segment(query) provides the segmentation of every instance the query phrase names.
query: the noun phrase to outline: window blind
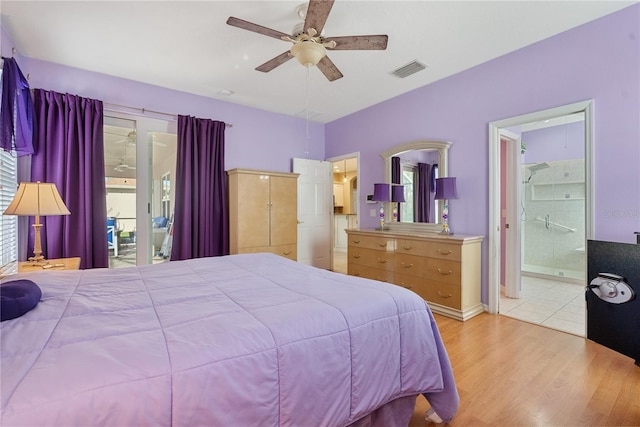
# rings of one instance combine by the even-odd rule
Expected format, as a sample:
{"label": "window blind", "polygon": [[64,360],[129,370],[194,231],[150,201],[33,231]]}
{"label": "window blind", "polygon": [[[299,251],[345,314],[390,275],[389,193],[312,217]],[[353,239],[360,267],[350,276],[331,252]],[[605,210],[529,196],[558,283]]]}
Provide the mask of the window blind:
{"label": "window blind", "polygon": [[11,264],[16,262],[18,257],[17,230],[17,217],[13,215],[1,215],[12,200],[17,190],[17,157],[11,153],[0,149],[0,269],[4,269]]}

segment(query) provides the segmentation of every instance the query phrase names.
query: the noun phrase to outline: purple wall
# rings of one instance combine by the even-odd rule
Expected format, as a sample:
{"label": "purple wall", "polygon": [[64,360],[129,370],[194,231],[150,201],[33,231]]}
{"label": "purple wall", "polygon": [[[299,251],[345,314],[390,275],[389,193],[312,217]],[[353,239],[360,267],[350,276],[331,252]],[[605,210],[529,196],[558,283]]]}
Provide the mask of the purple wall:
{"label": "purple wall", "polygon": [[[384,177],[382,160],[378,154],[396,144],[425,139],[447,140],[453,142],[450,152],[450,175],[457,177],[459,199],[450,201],[450,222],[457,233],[488,235],[488,209],[489,195],[488,172],[488,123],[494,121],[590,99],[594,100],[595,213],[596,239],[635,243],[633,232],[640,230],[640,3],[623,10],[434,83],[330,123],[326,127],[326,156],[331,157],[359,151],[361,156],[361,186],[363,195]],[[483,245],[483,301],[487,302],[487,242],[486,238]],[[364,215],[360,219],[362,227],[375,227],[375,219]]]}
{"label": "purple wall", "polygon": [[550,162],[555,161],[578,159],[585,159],[584,134],[584,122],[575,122],[572,123],[524,132],[521,134],[522,140],[526,145],[526,152],[523,158],[523,162],[528,163]]}
{"label": "purple wall", "polygon": [[[306,124],[304,119],[264,111],[227,102],[138,82],[15,55],[23,74],[30,74],[29,83],[30,87],[69,93],[101,100],[107,103],[136,107],[175,114],[187,115],[218,120],[233,124],[233,127],[226,130],[225,141],[226,145],[225,162],[226,170],[237,167],[291,172],[293,157],[323,160],[325,156],[324,149],[324,124],[310,123],[310,133],[309,154],[305,154]],[[2,34],[2,56],[11,56],[11,41],[3,29]]]}

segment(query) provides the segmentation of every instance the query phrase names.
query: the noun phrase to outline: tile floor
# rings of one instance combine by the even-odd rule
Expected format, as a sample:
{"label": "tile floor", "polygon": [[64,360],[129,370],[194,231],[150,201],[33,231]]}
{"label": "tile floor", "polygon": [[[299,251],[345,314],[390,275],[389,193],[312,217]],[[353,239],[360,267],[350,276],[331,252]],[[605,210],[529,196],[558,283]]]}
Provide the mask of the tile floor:
{"label": "tile floor", "polygon": [[501,289],[500,314],[510,317],[580,336],[585,336],[585,298],[583,285],[522,275],[521,299],[514,299],[503,297],[504,289]]}

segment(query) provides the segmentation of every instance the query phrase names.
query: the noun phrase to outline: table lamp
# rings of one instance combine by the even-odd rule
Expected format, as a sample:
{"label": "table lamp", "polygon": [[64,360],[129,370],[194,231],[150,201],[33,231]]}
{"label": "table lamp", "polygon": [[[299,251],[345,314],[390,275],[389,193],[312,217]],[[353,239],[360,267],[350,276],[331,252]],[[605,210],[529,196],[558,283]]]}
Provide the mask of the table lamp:
{"label": "table lamp", "polygon": [[442,221],[443,229],[440,234],[453,234],[448,224],[448,200],[453,199],[457,199],[456,181],[455,177],[436,178],[436,189],[435,200],[443,200],[443,206]]}
{"label": "table lamp", "polygon": [[39,182],[26,182],[20,183],[19,187],[13,199],[3,214],[6,215],[29,216],[35,216],[35,222],[33,225],[35,231],[34,242],[34,256],[27,259],[33,263],[44,264],[46,260],[42,254],[40,230],[42,226],[40,222],[40,216],[69,215],[70,212],[62,200],[54,183],[43,183]]}
{"label": "table lamp", "polygon": [[375,183],[374,188],[373,201],[380,202],[380,212],[379,210],[380,227],[375,230],[385,230],[384,224],[385,220],[384,209],[384,203],[390,201],[390,193],[389,184],[383,183]]}

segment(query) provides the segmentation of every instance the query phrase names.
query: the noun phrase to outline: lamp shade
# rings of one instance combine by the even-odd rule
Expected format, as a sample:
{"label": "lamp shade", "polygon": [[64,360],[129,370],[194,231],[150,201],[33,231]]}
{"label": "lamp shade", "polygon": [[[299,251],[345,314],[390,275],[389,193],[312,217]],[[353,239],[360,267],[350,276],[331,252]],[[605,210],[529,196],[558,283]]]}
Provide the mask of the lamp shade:
{"label": "lamp shade", "polygon": [[26,182],[22,182],[19,186],[14,198],[3,214],[8,215],[29,216],[40,215],[38,216],[57,215],[69,215],[70,213],[60,196],[54,183]]}
{"label": "lamp shade", "polygon": [[436,190],[435,199],[445,200],[454,199],[458,198],[456,187],[456,177],[445,177],[443,178],[436,178]]}
{"label": "lamp shade", "polygon": [[403,185],[393,185],[392,187],[392,191],[391,198],[393,202],[405,202],[404,187]]}
{"label": "lamp shade", "polygon": [[374,183],[374,189],[373,200],[379,202],[386,202],[390,201],[390,195],[389,184],[383,183]]}

